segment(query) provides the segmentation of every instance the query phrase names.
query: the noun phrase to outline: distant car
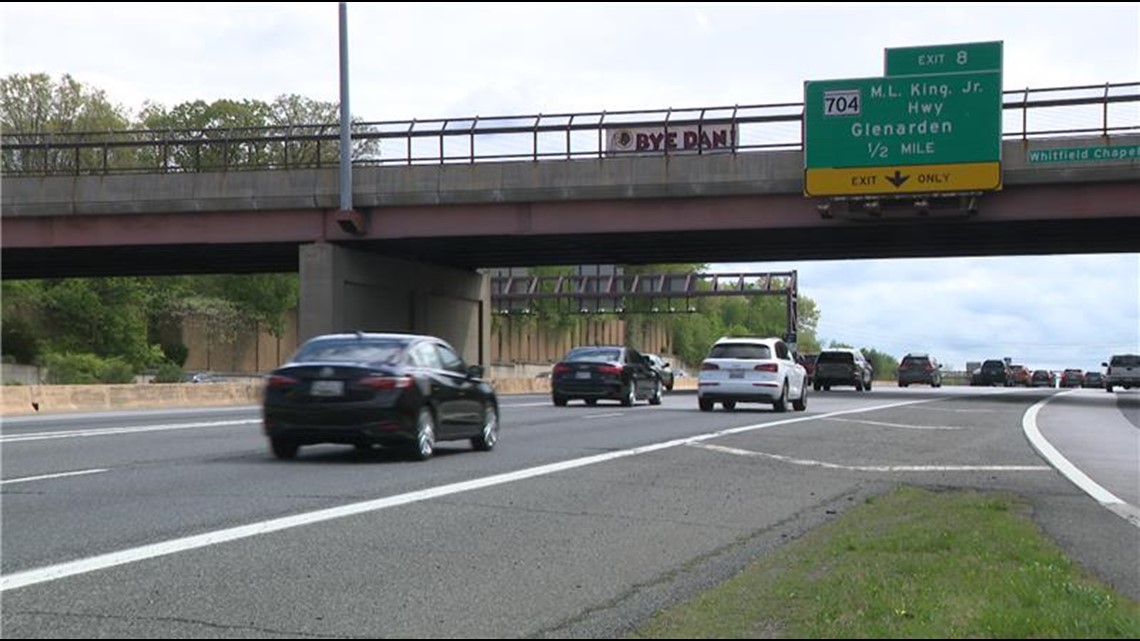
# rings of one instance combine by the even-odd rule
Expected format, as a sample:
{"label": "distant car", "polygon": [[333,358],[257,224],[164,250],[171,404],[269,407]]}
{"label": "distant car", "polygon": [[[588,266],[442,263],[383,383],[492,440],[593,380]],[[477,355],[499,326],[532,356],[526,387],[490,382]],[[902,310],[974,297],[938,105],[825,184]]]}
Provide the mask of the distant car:
{"label": "distant car", "polygon": [[666,391],[672,391],[675,381],[675,376],[674,372],[671,368],[671,363],[665,360],[657,354],[648,353],[644,355],[650,360],[650,365],[662,382]]}
{"label": "distant car", "polygon": [[599,400],[617,400],[624,406],[632,406],[637,400],[648,400],[651,405],[661,405],[664,385],[652,367],[648,358],[632,348],[619,345],[604,345],[600,346],[582,346],[571,349],[552,369],[551,386],[552,400],[555,406],[566,406],[569,400],[580,399],[593,406]]}
{"label": "distant car", "polygon": [[1086,388],[1101,388],[1105,386],[1104,376],[1099,372],[1091,371],[1085,373],[1084,377],[1081,384],[1081,387]]}
{"label": "distant car", "polygon": [[717,401],[727,410],[733,410],[738,402],[771,403],[775,412],[786,412],[789,404],[797,411],[806,410],[808,385],[805,368],[795,360],[795,356],[783,340],[776,338],[742,337],[723,337],[716,341],[702,362],[698,376],[698,406],[701,411],[711,411]]}
{"label": "distant car", "polygon": [[815,390],[828,390],[835,385],[853,386],[857,391],[872,390],[873,374],[873,368],[860,351],[855,349],[838,349],[822,350],[816,360],[812,385]]}
{"label": "distant car", "polygon": [[408,334],[358,332],[317,336],[303,343],[284,365],[272,371],[267,377],[263,403],[264,430],[276,458],[293,459],[301,446],[323,443],[350,444],[365,450],[376,444],[403,448],[420,461],[432,457],[437,441],[469,439],[475,450],[491,451],[499,440],[499,408],[496,391],[490,382],[483,379],[484,367],[467,364],[451,345],[438,337]]}
{"label": "distant car", "polygon": [[1047,370],[1040,369],[1038,370],[1034,370],[1031,375],[1031,387],[1049,387],[1051,388],[1056,386],[1056,382],[1054,372]]}
{"label": "distant car", "polygon": [[1004,360],[998,359],[990,359],[983,362],[979,370],[972,378],[972,384],[980,386],[999,386],[1008,387],[1013,386],[1014,382],[1013,373],[1010,367]]}
{"label": "distant car", "polygon": [[1127,389],[1134,387],[1140,387],[1140,355],[1132,354],[1119,354],[1112,356],[1110,360],[1102,364],[1106,369],[1104,382],[1106,391],[1112,392],[1115,386]]}
{"label": "distant car", "polygon": [[1013,376],[1013,384],[1027,387],[1031,385],[1031,377],[1032,375],[1029,369],[1022,365],[1009,365]]}
{"label": "distant car", "polygon": [[809,385],[813,384],[816,361],[818,357],[818,353],[806,353],[800,355],[798,361],[805,369]]}
{"label": "distant car", "polygon": [[1063,370],[1059,383],[1059,387],[1064,388],[1080,388],[1084,378],[1084,373],[1082,369],[1076,368],[1071,368]]}
{"label": "distant car", "polygon": [[942,387],[942,366],[935,357],[924,353],[912,353],[906,355],[900,362],[898,369],[898,387],[906,387],[911,384],[926,384],[935,388]]}

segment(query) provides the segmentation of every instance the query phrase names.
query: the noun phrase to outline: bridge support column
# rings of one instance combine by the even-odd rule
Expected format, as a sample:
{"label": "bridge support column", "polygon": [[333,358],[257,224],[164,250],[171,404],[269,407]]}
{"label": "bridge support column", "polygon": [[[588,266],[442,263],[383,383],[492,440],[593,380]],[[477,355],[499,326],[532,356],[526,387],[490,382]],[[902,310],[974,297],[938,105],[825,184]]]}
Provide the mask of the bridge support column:
{"label": "bridge support column", "polygon": [[440,336],[453,345],[468,363],[489,366],[491,315],[490,277],[482,273],[435,266],[386,257],[322,242],[300,246],[300,298],[298,324],[298,340],[302,342],[316,335],[346,331],[386,331],[419,333]]}

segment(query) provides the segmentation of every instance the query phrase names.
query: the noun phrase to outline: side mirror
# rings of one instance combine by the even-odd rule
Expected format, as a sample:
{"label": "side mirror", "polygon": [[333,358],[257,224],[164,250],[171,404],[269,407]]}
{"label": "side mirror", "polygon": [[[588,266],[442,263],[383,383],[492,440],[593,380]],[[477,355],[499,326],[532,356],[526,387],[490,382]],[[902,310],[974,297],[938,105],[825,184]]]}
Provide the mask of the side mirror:
{"label": "side mirror", "polygon": [[470,365],[467,369],[467,378],[482,378],[485,373],[485,368],[481,365]]}

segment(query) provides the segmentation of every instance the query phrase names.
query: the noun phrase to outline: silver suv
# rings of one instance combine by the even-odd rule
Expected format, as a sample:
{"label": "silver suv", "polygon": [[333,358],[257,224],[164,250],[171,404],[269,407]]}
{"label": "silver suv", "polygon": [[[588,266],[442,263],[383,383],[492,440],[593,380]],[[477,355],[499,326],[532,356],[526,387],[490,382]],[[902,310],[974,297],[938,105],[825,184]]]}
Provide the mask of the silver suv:
{"label": "silver suv", "polygon": [[1107,368],[1104,378],[1105,391],[1112,392],[1115,385],[1129,390],[1133,387],[1140,387],[1140,355],[1132,354],[1122,354],[1112,356],[1109,362],[1101,364]]}

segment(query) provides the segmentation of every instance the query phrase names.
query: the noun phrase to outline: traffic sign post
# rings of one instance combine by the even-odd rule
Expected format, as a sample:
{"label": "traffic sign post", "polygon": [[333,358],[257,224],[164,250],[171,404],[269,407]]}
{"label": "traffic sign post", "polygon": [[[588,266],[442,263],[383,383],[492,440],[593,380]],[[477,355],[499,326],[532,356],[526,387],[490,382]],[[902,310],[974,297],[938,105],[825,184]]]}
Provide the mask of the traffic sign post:
{"label": "traffic sign post", "polygon": [[1001,71],[992,70],[889,77],[805,82],[804,127],[805,194],[809,196],[879,195],[997,190],[1001,185]]}
{"label": "traffic sign post", "polygon": [[923,46],[886,49],[884,57],[884,76],[922,75],[978,71],[1001,71],[1003,62],[1003,43],[999,41],[989,42]]}

